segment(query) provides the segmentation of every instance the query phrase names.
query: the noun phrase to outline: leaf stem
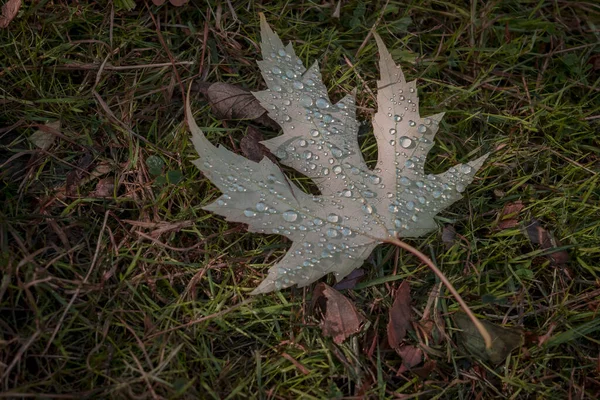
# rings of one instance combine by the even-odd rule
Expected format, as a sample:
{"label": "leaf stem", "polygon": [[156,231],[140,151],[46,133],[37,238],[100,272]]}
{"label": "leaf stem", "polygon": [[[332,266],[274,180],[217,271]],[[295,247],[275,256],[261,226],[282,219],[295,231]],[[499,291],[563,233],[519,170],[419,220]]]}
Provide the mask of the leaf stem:
{"label": "leaf stem", "polygon": [[448,279],[434,263],[431,259],[414,247],[396,238],[390,238],[384,241],[393,244],[411,253],[417,257],[431,269],[448,289],[473,323],[483,338],[488,349],[492,347],[492,338],[484,326],[473,313],[469,307]]}

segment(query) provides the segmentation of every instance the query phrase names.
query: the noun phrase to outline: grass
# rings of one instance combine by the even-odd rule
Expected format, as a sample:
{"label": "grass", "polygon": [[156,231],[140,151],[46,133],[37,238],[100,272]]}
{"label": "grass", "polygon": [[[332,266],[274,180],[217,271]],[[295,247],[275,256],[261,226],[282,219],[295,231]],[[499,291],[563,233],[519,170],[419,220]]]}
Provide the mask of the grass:
{"label": "grass", "polygon": [[[485,398],[593,399],[599,397],[600,213],[600,8],[592,2],[495,1],[489,2],[342,2],[339,19],[332,18],[335,2],[197,2],[183,7],[143,5],[129,11],[119,2],[91,5],[86,2],[44,1],[25,4],[7,29],[0,31],[0,272],[0,398],[338,398],[345,397],[478,399]],[[180,88],[195,80],[233,83],[255,91],[264,87],[258,69],[258,12],[263,12],[284,41],[290,40],[306,63],[318,60],[333,100],[357,87],[360,119],[369,121],[376,107],[377,56],[374,39],[364,41],[372,29],[380,34],[409,78],[419,78],[422,114],[447,111],[427,166],[435,173],[490,150],[495,150],[462,200],[441,215],[440,222],[454,226],[460,239],[447,249],[439,231],[410,242],[434,258],[475,312],[486,321],[523,328],[528,340],[501,365],[491,365],[460,353],[450,316],[459,306],[446,292],[433,300],[433,311],[446,322],[446,339],[428,345],[427,356],[437,366],[425,380],[409,372],[396,377],[402,359],[385,345],[387,314],[399,277],[411,281],[414,315],[420,316],[437,284],[434,276],[413,257],[390,246],[379,246],[365,264],[366,280],[346,293],[369,320],[360,333],[339,346],[323,336],[309,308],[311,287],[254,297],[248,295],[290,245],[282,237],[253,234],[201,209],[219,194],[191,163],[194,157],[184,119]],[[553,265],[519,228],[495,229],[503,206],[518,199],[526,205],[518,218],[522,225],[534,217],[559,241],[570,257],[566,265]],[[198,123],[213,141],[237,150],[248,122],[218,120],[203,99],[192,100]],[[62,123],[52,145],[44,151],[33,144],[30,137],[44,123],[58,119]],[[367,160],[375,160],[375,140],[367,135],[363,147]],[[145,161],[154,156],[165,164],[151,169]],[[423,346],[413,333],[408,342]]]}

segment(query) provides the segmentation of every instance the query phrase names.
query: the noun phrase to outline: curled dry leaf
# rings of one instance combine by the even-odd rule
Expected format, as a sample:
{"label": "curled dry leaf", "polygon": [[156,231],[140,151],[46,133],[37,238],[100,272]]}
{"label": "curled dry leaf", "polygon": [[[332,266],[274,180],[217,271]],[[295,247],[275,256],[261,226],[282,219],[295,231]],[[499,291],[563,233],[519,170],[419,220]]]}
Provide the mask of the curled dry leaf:
{"label": "curled dry leaf", "polygon": [[197,83],[194,87],[207,98],[214,112],[222,119],[242,119],[251,120],[273,129],[279,129],[279,127],[267,114],[267,112],[258,99],[249,91],[238,86],[225,83]]}
{"label": "curled dry leaf", "polygon": [[471,320],[463,313],[458,313],[453,316],[456,324],[460,330],[458,333],[457,343],[462,350],[465,350],[479,360],[486,362],[490,362],[494,364],[498,364],[505,360],[508,355],[516,348],[522,345],[523,338],[523,334],[520,329],[499,326],[486,320],[481,321],[491,336],[493,341],[491,349],[486,349],[485,343]]}
{"label": "curled dry leaf", "polygon": [[[527,235],[532,243],[540,246],[544,250],[550,250],[561,246],[560,242],[551,235],[546,229],[541,226],[540,222],[536,219],[533,219],[526,224],[525,229]],[[564,250],[559,250],[546,255],[552,264],[553,265],[565,265],[569,260],[568,253]]]}
{"label": "curled dry leaf", "polygon": [[22,2],[21,0],[8,0],[2,7],[0,18],[0,28],[7,28],[10,23],[16,16],[21,6]]}
{"label": "curled dry leaf", "polygon": [[405,337],[408,329],[411,329],[411,308],[410,304],[411,300],[410,295],[410,287],[407,281],[403,281],[396,291],[394,301],[392,306],[389,310],[389,319],[387,327],[387,332],[388,342],[391,347],[397,350]]}
{"label": "curled dry leaf", "polygon": [[335,343],[340,344],[347,338],[353,334],[359,332],[361,326],[364,321],[364,317],[358,312],[354,304],[348,298],[329,286],[323,283],[319,283],[316,287],[313,293],[312,308],[319,307],[323,315],[320,325],[324,336],[332,336]]}

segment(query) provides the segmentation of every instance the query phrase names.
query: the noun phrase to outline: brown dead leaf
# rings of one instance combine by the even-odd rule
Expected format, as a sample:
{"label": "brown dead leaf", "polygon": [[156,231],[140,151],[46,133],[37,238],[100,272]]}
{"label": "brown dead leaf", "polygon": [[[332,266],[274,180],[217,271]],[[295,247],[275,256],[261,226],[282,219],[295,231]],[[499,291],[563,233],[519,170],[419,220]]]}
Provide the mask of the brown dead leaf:
{"label": "brown dead leaf", "polygon": [[39,129],[32,133],[29,139],[35,146],[43,150],[46,150],[51,147],[54,142],[56,138],[56,134],[60,134],[61,122],[59,120],[55,121],[49,122],[44,125],[39,125]]}
{"label": "brown dead leaf", "polygon": [[[540,246],[544,250],[554,249],[561,246],[560,242],[551,235],[545,228],[543,228],[538,220],[533,219],[526,224],[525,229],[527,235],[532,243]],[[559,251],[553,252],[547,255],[553,265],[565,265],[569,260],[568,254],[564,249]]]}
{"label": "brown dead leaf", "polygon": [[21,6],[22,2],[21,0],[8,0],[2,7],[0,18],[0,28],[7,28],[10,23],[16,16]]}
{"label": "brown dead leaf", "polygon": [[423,358],[423,351],[419,348],[409,345],[404,344],[397,348],[396,351],[402,358],[402,364],[397,372],[397,375],[400,375],[418,365],[422,362]]}
{"label": "brown dead leaf", "polygon": [[355,287],[358,282],[363,278],[365,272],[362,268],[358,268],[352,272],[341,281],[334,285],[334,289],[339,290],[351,289]]}
{"label": "brown dead leaf", "polygon": [[313,293],[312,304],[312,308],[319,307],[323,315],[320,325],[324,336],[332,336],[335,343],[340,344],[347,338],[355,333],[359,332],[361,325],[364,321],[364,317],[358,312],[354,304],[348,298],[329,286],[323,283],[319,283],[316,287]]}
{"label": "brown dead leaf", "polygon": [[518,201],[505,204],[502,210],[499,214],[499,221],[496,227],[500,230],[508,229],[516,227],[519,223],[518,216],[524,207],[523,201],[519,200]]}
{"label": "brown dead leaf", "polygon": [[115,187],[114,178],[110,177],[105,178],[101,178],[98,182],[94,191],[90,193],[90,196],[95,197],[104,198],[108,198],[113,197]]}
{"label": "brown dead leaf", "polygon": [[393,304],[389,311],[389,319],[387,327],[387,336],[390,347],[397,349],[400,345],[404,338],[408,329],[411,329],[411,309],[410,304],[411,300],[410,295],[410,287],[408,281],[403,281],[396,291]]}
{"label": "brown dead leaf", "polygon": [[433,360],[428,360],[430,361],[426,361],[422,367],[412,369],[412,372],[418,376],[422,379],[426,379],[436,367],[436,362]]}
{"label": "brown dead leaf", "polygon": [[275,162],[276,161],[270,151],[263,145],[260,142],[264,139],[262,134],[259,130],[252,126],[249,126],[246,135],[241,139],[240,144],[241,150],[245,157],[255,162],[260,162],[264,157],[268,157],[271,161]]}
{"label": "brown dead leaf", "polygon": [[223,119],[243,119],[252,120],[263,125],[275,130],[279,130],[279,126],[268,115],[266,110],[261,106],[259,101],[247,90],[234,85],[223,83],[212,83],[200,82],[193,87],[205,96],[216,114]]}

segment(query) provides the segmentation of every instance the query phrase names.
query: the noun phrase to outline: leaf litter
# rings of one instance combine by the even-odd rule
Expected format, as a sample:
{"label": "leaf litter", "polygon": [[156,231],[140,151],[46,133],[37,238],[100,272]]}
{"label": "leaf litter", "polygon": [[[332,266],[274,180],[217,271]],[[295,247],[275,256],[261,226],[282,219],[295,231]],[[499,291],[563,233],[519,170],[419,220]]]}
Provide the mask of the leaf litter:
{"label": "leaf litter", "polygon": [[332,337],[335,343],[340,344],[348,337],[360,331],[361,326],[365,319],[358,311],[352,301],[331,287],[323,283],[319,283],[313,292],[311,309],[314,311],[321,310],[322,316],[320,325],[324,336]]}

